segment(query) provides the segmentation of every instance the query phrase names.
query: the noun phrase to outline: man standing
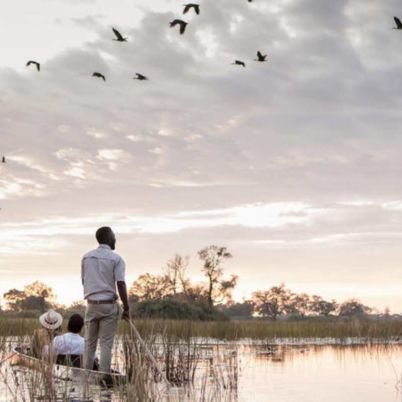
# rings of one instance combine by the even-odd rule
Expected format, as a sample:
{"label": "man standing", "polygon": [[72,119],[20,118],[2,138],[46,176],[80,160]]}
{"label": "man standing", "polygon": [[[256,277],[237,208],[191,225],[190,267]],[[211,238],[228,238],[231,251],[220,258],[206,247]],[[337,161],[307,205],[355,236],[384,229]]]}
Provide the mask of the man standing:
{"label": "man standing", "polygon": [[116,291],[116,283],[120,298],[123,304],[123,309],[122,319],[129,320],[129,309],[125,276],[125,264],[123,259],[114,252],[116,240],[115,235],[110,227],[100,227],[96,233],[96,238],[99,244],[98,248],[84,255],[81,266],[81,274],[84,294],[87,304],[85,315],[85,338],[84,367],[89,370],[93,367],[98,338],[100,342],[100,371],[110,373],[111,367],[112,349],[118,322],[119,308],[116,302],[118,298]]}

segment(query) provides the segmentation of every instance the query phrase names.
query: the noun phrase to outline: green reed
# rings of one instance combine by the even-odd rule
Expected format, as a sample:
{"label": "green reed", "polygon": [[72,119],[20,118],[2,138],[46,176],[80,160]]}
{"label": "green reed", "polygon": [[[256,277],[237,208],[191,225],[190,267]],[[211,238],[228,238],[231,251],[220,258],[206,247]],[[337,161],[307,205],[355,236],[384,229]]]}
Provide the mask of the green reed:
{"label": "green reed", "polygon": [[[165,334],[182,339],[188,339],[194,337],[209,338],[233,341],[247,338],[252,339],[299,338],[325,338],[329,337],[339,339],[350,337],[360,337],[369,339],[378,338],[386,339],[402,336],[402,320],[363,318],[341,319],[336,318],[328,319],[311,318],[303,320],[287,321],[245,321],[203,322],[190,321],[145,319],[135,320],[135,324],[141,334],[146,337],[152,334]],[[28,318],[24,319],[18,318],[0,318],[0,337],[32,335],[34,329],[39,327],[39,320]],[[119,335],[129,334],[129,325],[124,322],[119,322]]]}
{"label": "green reed", "polygon": [[[358,337],[370,340],[376,338],[385,340],[402,336],[402,320],[379,320],[359,318],[345,320],[337,319],[308,319],[300,321],[279,321],[275,322],[259,321],[202,322],[157,320],[136,320],[136,325],[141,334],[158,333],[167,333],[182,339],[186,339],[194,337],[203,338],[211,338],[219,340],[234,341],[241,339],[265,339],[288,338],[298,339],[309,338],[329,338],[342,339],[350,337]],[[120,324],[120,332],[125,333],[127,329],[124,323]]]}
{"label": "green reed", "polygon": [[[237,353],[227,354],[225,348],[221,349],[217,346],[210,347],[206,351],[205,346],[193,340],[184,340],[167,334],[149,335],[144,340],[171,384],[171,388],[166,386],[144,352],[142,345],[134,335],[130,333],[118,338],[114,352],[117,368],[126,375],[126,380],[121,383],[115,383],[113,388],[106,392],[110,393],[110,400],[114,402],[130,401],[135,402],[168,402],[226,401],[231,402],[236,400],[238,371]],[[86,401],[99,401],[104,400],[101,395],[105,391],[87,381],[85,376],[77,383],[59,380],[51,359],[45,359],[37,366],[25,369],[14,365],[6,364],[0,369],[1,381],[4,385],[2,390],[7,389],[7,400],[27,402],[65,402],[73,400]],[[11,344],[7,343],[7,352],[11,352]],[[13,343],[23,340],[15,338]]]}

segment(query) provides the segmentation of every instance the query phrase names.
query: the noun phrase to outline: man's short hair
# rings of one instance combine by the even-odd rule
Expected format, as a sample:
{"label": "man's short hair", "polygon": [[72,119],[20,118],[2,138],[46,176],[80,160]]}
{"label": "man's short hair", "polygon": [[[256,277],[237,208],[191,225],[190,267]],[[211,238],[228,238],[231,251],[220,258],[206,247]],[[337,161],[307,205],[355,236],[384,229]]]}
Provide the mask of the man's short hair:
{"label": "man's short hair", "polygon": [[79,314],[75,313],[70,318],[68,322],[68,332],[74,333],[78,334],[82,329],[84,325],[84,321],[83,317]]}
{"label": "man's short hair", "polygon": [[96,238],[99,244],[104,244],[109,242],[111,237],[112,231],[113,230],[109,227],[105,226],[104,227],[100,227],[96,232]]}

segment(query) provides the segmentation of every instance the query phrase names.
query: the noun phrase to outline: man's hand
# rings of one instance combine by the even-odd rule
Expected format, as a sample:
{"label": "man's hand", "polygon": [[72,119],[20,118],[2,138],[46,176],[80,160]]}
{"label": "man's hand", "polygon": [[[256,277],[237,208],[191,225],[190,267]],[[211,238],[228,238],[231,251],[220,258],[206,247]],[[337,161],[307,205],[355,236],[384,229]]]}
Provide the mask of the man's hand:
{"label": "man's hand", "polygon": [[129,307],[127,291],[126,283],[123,281],[118,281],[117,284],[118,291],[120,296],[120,298],[123,304],[123,309],[124,307],[121,319],[129,321],[130,317],[129,311]]}
{"label": "man's hand", "polygon": [[129,321],[130,319],[130,314],[129,310],[123,310],[121,318],[123,320]]}

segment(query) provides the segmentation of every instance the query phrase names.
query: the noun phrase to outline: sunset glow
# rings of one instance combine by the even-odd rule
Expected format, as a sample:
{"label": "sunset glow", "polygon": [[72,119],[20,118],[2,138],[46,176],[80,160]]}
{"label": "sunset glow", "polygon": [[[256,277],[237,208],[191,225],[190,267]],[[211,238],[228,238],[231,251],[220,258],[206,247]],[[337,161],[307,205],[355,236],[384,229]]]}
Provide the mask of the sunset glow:
{"label": "sunset glow", "polygon": [[[176,15],[172,1],[122,0],[117,8],[106,0],[69,1],[14,0],[2,17],[0,76],[0,154],[8,159],[0,168],[0,294],[38,279],[52,286],[62,304],[82,298],[79,273],[81,256],[95,245],[94,232],[101,225],[111,225],[117,234],[117,250],[126,259],[129,283],[145,272],[158,274],[174,253],[190,256],[189,275],[196,281],[203,281],[197,251],[211,243],[228,247],[234,258],[225,264],[225,273],[239,275],[239,283],[234,293],[237,300],[248,297],[255,290],[284,283],[293,290],[341,300],[357,297],[370,306],[402,313],[401,263],[402,259],[402,186],[401,92],[402,38],[391,30],[393,10],[399,7],[396,0],[367,5],[363,0],[348,2],[318,2],[278,0],[250,4],[245,9],[243,2],[205,0],[197,20],[188,14],[189,30],[181,36],[167,25]],[[117,26],[129,39],[123,43],[113,41],[111,26]],[[41,62],[40,73],[24,65],[31,57]],[[259,49],[268,55],[267,63],[257,63],[254,56]],[[149,81],[132,80],[137,71],[149,76]],[[97,70],[106,75],[106,82],[90,75]],[[247,60],[245,68],[232,64],[235,59]]]}

